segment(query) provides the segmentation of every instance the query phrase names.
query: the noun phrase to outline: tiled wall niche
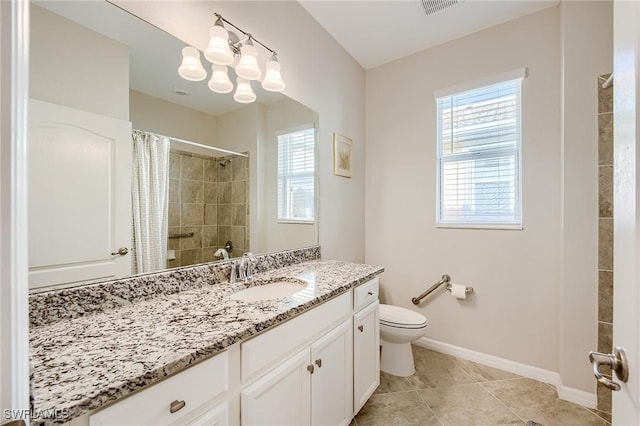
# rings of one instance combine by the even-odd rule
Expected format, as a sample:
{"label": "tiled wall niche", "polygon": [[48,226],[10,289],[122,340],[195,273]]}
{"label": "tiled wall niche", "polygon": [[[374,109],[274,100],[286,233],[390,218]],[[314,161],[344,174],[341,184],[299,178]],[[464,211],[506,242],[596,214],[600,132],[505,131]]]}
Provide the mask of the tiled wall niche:
{"label": "tiled wall niche", "polygon": [[[599,196],[598,271],[598,352],[612,353],[613,313],[613,241],[614,237],[613,220],[613,85],[605,89],[601,85],[609,75],[603,75],[598,78],[598,168],[599,172],[598,187]],[[611,406],[612,396],[611,391],[598,383],[597,390],[597,410],[611,415]]]}
{"label": "tiled wall niche", "polygon": [[[234,257],[241,256],[249,248],[249,237],[248,174],[249,158],[234,155],[214,158],[172,149],[170,153],[169,212],[169,233],[168,250],[173,251],[175,258],[166,261],[169,268],[220,260],[213,255],[219,248],[224,247],[227,241],[232,241],[234,249],[230,255]],[[193,237],[180,237],[176,235],[193,233]]]}

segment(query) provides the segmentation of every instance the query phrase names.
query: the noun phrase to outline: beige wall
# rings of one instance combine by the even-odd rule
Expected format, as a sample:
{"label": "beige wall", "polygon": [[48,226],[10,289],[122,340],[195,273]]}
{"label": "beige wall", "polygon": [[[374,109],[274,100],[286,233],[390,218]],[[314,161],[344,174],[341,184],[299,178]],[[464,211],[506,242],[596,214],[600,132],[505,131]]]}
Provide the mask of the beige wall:
{"label": "beige wall", "polygon": [[[214,11],[211,2],[202,1],[184,2],[141,2],[118,0],[116,4],[151,22],[188,43],[204,49],[208,40],[208,29],[212,23],[212,12],[217,11],[240,27],[250,32],[276,50],[287,86],[285,94],[318,112],[320,124],[319,141],[320,235],[323,257],[356,261],[364,261],[364,154],[365,150],[364,117],[364,95],[365,71],[297,2],[283,1],[268,1],[216,2]],[[354,144],[354,178],[348,179],[334,176],[332,171],[333,155],[332,137],[335,131],[353,138]]]}
{"label": "beige wall", "polygon": [[597,81],[599,75],[612,73],[613,63],[613,18],[612,1],[571,1],[561,3],[563,122],[562,135],[562,149],[563,163],[562,176],[563,190],[561,247],[563,248],[560,295],[560,314],[559,369],[564,384],[569,387],[595,392],[595,383],[586,355],[597,346],[597,322],[598,280],[597,263],[598,249],[598,98]]}
{"label": "beige wall", "polygon": [[[428,338],[559,373],[564,387],[592,393],[596,387],[585,355],[596,345],[597,257],[597,96],[594,79],[611,67],[611,3],[601,2],[569,2],[428,50],[367,72],[367,111],[366,262],[386,265],[381,284],[385,301],[421,311],[430,320]],[[435,229],[436,166],[434,90],[525,66],[529,73],[522,84],[522,157],[523,231]],[[477,292],[468,300],[460,303],[443,291],[416,308],[409,301],[445,273],[450,274],[455,282],[473,286]]]}
{"label": "beige wall", "polygon": [[[366,106],[367,110],[366,262],[385,265],[385,272],[380,281],[385,302],[419,310],[429,321],[428,338],[549,370],[558,371],[560,234],[561,217],[560,82],[560,16],[558,8],[552,8],[419,53],[367,72]],[[436,176],[436,90],[526,66],[529,74],[522,82],[522,186],[524,231],[441,229],[435,228]],[[446,291],[436,294],[417,308],[411,304],[411,297],[421,293],[444,273],[451,274],[453,282],[473,286],[476,293],[465,302],[456,301]]]}
{"label": "beige wall", "polygon": [[[145,94],[134,90],[130,90],[129,98],[130,112],[130,119],[134,129],[148,131],[212,146],[218,146],[216,138],[217,126],[217,117]],[[213,155],[222,156],[219,152]]]}
{"label": "beige wall", "polygon": [[127,47],[113,40],[32,4],[31,9],[30,38],[30,97],[73,108],[129,121],[129,52]]}
{"label": "beige wall", "polygon": [[267,110],[267,129],[265,141],[265,177],[267,246],[265,251],[272,252],[297,247],[309,246],[317,243],[318,235],[318,222],[311,224],[290,224],[278,223],[277,216],[277,157],[278,153],[276,132],[306,124],[317,125],[317,113],[290,99],[285,99],[269,106]]}
{"label": "beige wall", "polygon": [[266,253],[266,234],[264,186],[264,165],[263,144],[266,121],[266,108],[263,104],[254,103],[235,111],[219,116],[218,133],[219,147],[239,152],[249,152],[249,203],[250,209],[249,232],[250,250],[255,253]]}

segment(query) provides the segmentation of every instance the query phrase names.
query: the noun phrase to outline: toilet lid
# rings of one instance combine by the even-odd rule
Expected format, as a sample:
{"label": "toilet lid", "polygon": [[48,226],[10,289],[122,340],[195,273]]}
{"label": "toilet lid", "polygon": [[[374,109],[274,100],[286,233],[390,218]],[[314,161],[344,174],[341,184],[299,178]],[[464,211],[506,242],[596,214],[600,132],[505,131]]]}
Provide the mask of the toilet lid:
{"label": "toilet lid", "polygon": [[382,304],[380,304],[380,323],[400,328],[421,328],[426,326],[427,322],[426,318],[421,314],[405,308],[397,306]]}

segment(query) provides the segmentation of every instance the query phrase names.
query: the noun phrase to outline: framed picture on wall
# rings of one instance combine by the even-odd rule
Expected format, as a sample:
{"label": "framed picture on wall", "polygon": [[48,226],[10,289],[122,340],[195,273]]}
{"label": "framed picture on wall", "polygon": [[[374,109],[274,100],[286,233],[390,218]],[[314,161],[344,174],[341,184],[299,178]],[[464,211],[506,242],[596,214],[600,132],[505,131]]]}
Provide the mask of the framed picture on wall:
{"label": "framed picture on wall", "polygon": [[352,140],[338,133],[334,133],[334,175],[352,178]]}

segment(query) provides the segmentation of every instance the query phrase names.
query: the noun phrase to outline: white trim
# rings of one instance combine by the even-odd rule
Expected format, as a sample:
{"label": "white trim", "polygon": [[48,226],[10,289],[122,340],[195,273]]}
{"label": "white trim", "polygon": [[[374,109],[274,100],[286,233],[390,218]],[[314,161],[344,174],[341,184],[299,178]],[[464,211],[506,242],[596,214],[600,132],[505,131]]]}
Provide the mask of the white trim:
{"label": "white trim", "polygon": [[294,126],[288,128],[280,129],[274,132],[274,133],[277,139],[278,136],[286,135],[290,133],[300,132],[305,131],[310,129],[314,129],[314,131],[317,131],[317,127],[315,123],[313,122],[309,122],[307,123],[306,123]]}
{"label": "white trim", "polygon": [[472,81],[468,81],[463,83],[437,90],[433,93],[436,99],[447,96],[477,89],[483,87],[518,79],[524,79],[527,75],[527,67],[517,69],[484,77]]}
{"label": "white trim", "polygon": [[443,353],[516,374],[550,384],[555,386],[557,390],[559,398],[567,401],[585,406],[589,408],[595,408],[597,404],[597,398],[595,393],[591,393],[564,386],[559,373],[520,363],[495,356],[471,350],[424,337],[413,343],[418,346],[434,350]]}
{"label": "white trim", "polygon": [[27,203],[26,184],[26,140],[28,97],[29,1],[13,0],[0,2],[2,23],[0,38],[1,42],[0,57],[3,71],[1,79],[0,130],[1,134],[0,157],[0,230],[2,237],[0,241],[0,296],[1,338],[0,373],[2,377],[0,392],[2,409],[20,410],[29,408],[28,299]]}
{"label": "white trim", "polygon": [[454,223],[450,223],[442,222],[440,223],[436,223],[436,228],[464,229],[473,229],[496,230],[522,230],[524,229],[523,225],[519,224],[510,225],[500,224],[472,224]]}

